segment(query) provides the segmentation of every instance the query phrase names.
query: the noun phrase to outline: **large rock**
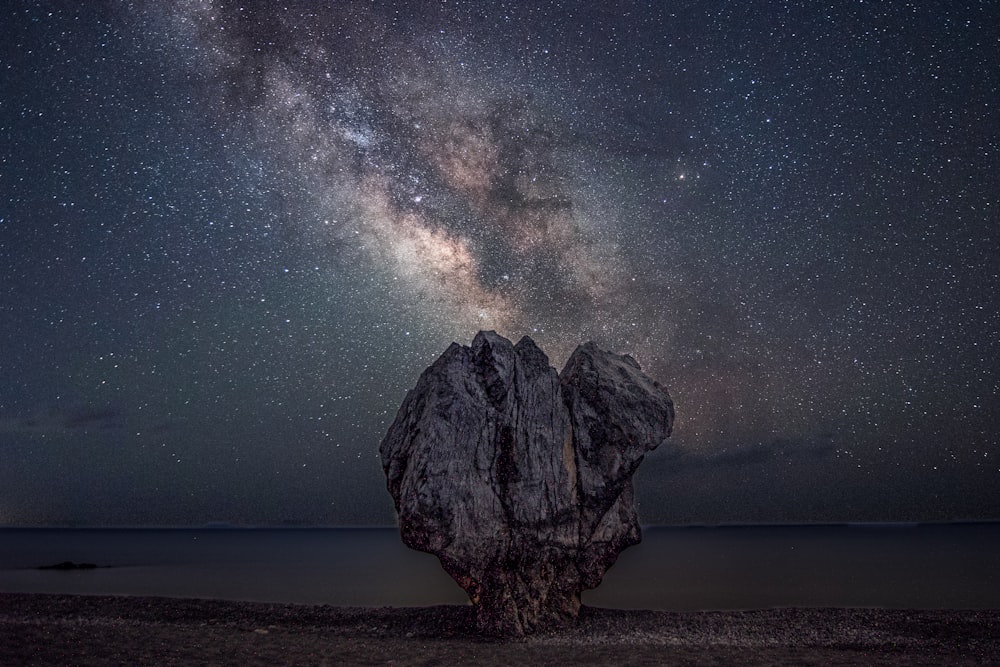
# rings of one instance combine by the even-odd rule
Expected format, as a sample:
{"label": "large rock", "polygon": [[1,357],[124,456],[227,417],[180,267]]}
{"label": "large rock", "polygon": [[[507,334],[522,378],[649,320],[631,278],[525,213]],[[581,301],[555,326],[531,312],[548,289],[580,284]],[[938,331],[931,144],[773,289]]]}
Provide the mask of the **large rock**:
{"label": "large rock", "polygon": [[621,550],[641,540],[630,478],[646,454],[671,434],[674,407],[665,389],[645,375],[631,357],[603,351],[590,342],[576,349],[560,376],[532,340],[525,336],[515,345],[493,332],[479,332],[470,348],[454,344],[421,375],[415,388],[408,393],[380,448],[388,488],[395,502],[403,541],[410,547],[436,555],[474,603],[481,631],[497,635],[519,635],[565,624],[578,616],[581,590],[596,587]]}

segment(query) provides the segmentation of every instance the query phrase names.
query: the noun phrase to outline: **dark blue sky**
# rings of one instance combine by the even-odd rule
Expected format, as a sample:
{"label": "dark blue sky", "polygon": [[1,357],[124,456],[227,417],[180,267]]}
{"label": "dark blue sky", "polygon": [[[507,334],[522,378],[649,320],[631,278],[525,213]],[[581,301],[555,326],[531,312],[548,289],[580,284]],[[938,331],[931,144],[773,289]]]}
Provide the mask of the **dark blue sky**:
{"label": "dark blue sky", "polygon": [[392,522],[376,448],[406,391],[452,340],[467,344],[480,328],[534,338],[558,368],[584,339],[633,356],[672,392],[678,410],[674,437],[645,461],[637,482],[644,523],[982,519],[1000,517],[1000,296],[1000,11],[990,2],[694,2],[535,3],[14,2],[3,5],[0,85],[0,525],[270,523],[340,524]]}

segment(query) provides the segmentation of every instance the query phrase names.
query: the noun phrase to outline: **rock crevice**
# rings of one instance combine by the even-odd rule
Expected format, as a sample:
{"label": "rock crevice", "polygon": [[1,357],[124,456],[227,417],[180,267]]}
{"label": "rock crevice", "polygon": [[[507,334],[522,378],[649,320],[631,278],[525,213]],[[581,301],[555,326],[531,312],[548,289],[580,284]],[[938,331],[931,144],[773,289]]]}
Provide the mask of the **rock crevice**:
{"label": "rock crevice", "polygon": [[605,351],[590,342],[578,347],[559,374],[529,336],[514,344],[494,332],[480,332],[469,347],[453,344],[420,377],[415,388],[407,394],[379,449],[388,487],[397,508],[402,539],[409,547],[437,555],[444,568],[465,590],[475,606],[480,629],[488,634],[517,636],[570,623],[579,613],[581,591],[597,586],[621,550],[641,540],[630,478],[646,454],[671,434],[674,407],[666,389],[645,375],[633,358]]}

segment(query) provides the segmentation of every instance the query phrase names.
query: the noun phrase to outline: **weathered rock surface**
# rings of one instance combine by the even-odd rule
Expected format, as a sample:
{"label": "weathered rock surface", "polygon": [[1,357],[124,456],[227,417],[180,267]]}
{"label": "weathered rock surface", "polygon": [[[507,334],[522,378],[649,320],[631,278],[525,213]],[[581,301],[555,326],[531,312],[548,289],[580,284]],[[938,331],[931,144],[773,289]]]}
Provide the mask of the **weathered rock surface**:
{"label": "weathered rock surface", "polygon": [[590,342],[577,348],[559,375],[530,337],[524,337],[515,345],[493,332],[480,332],[469,348],[454,343],[424,373],[406,397],[380,448],[388,489],[395,501],[403,541],[410,547],[434,554],[474,602],[480,630],[495,635],[520,635],[565,624],[578,616],[581,590],[596,587],[621,550],[641,540],[630,478],[646,454],[671,434],[674,407],[666,390],[645,375],[631,357],[603,351]]}

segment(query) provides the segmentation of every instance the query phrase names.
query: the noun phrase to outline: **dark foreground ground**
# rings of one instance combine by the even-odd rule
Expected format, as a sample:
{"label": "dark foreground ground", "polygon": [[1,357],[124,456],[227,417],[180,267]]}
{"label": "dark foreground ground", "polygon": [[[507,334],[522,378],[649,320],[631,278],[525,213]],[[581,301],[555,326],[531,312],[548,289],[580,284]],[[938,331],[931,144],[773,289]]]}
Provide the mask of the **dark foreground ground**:
{"label": "dark foreground ground", "polygon": [[493,665],[709,665],[1000,664],[1000,610],[936,611],[853,609],[789,609],[736,612],[690,612],[628,611],[586,608],[577,627],[520,641],[498,642],[479,638],[471,628],[471,608],[463,605],[416,608],[352,608],[157,598],[0,594],[0,665],[222,664]]}

